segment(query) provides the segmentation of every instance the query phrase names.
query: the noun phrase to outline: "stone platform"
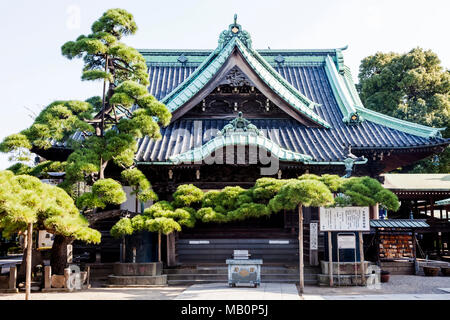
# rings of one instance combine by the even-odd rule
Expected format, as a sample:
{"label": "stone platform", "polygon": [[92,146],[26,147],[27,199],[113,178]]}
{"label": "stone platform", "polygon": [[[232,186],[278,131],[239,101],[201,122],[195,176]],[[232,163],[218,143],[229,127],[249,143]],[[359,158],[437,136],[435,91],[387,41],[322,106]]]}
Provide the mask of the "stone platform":
{"label": "stone platform", "polygon": [[115,263],[113,266],[113,275],[108,275],[108,283],[105,287],[130,287],[163,286],[167,285],[167,275],[162,274],[163,265],[159,262],[154,263]]}
{"label": "stone platform", "polygon": [[[375,272],[368,261],[364,261],[364,267],[365,273],[363,278],[361,272],[361,266],[360,262],[332,262],[331,266],[332,268],[333,286],[357,286],[373,284],[377,282],[379,283],[379,279],[380,275],[379,272]],[[329,286],[330,282],[329,269],[330,271],[330,263],[327,261],[321,261],[321,268],[322,272],[318,276],[318,280],[319,286]],[[377,266],[375,269],[380,270]]]}

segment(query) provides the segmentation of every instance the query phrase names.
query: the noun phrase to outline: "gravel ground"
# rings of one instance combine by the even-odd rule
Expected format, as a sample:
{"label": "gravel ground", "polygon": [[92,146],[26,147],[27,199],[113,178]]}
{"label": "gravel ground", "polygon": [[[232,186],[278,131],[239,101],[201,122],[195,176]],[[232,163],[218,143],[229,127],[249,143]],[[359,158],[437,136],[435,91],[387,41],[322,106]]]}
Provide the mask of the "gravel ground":
{"label": "gravel ground", "polygon": [[365,294],[369,295],[376,294],[441,294],[446,293],[438,288],[450,288],[450,277],[445,277],[441,276],[431,277],[411,275],[391,275],[388,283],[381,283],[375,287],[331,287],[306,286],[304,292],[306,294],[323,295],[352,295]]}

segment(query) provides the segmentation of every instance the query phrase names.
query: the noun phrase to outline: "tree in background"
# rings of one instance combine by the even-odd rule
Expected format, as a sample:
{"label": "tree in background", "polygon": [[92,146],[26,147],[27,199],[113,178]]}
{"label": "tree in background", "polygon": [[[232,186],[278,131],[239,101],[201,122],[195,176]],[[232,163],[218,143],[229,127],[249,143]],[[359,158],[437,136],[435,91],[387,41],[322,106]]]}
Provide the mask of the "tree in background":
{"label": "tree in background", "polygon": [[[424,50],[420,48],[415,48],[405,54],[379,52],[362,60],[359,71],[359,83],[358,88],[364,107],[404,120],[410,121],[429,126],[447,128],[442,133],[445,138],[450,137],[450,71],[443,68],[437,55],[430,50]],[[446,173],[450,172],[450,148],[446,149],[439,157],[439,163],[433,162],[428,158],[404,169],[411,172],[439,172]]]}
{"label": "tree in background", "polygon": [[[91,81],[103,81],[103,89],[102,96],[93,97],[85,101],[55,101],[41,111],[30,128],[6,137],[0,145],[0,151],[13,153],[17,160],[23,160],[34,151],[48,149],[56,143],[63,143],[73,151],[63,165],[66,174],[64,182],[59,185],[75,198],[81,196],[75,192],[79,182],[88,183],[87,192],[77,199],[76,203],[91,223],[99,218],[97,208],[104,208],[109,204],[118,205],[127,199],[120,183],[111,179],[105,179],[105,170],[110,163],[123,172],[122,178],[132,184],[139,199],[149,199],[155,197],[150,184],[143,174],[134,166],[134,155],[137,149],[137,139],[146,136],[155,139],[161,138],[160,125],[169,125],[171,114],[165,106],[148,93],[147,88],[149,83],[145,59],[137,50],[124,44],[121,39],[136,32],[137,27],[131,14],[121,9],[110,9],[94,22],[89,35],[81,35],[74,41],[69,41],[62,46],[62,54],[69,59],[82,58],[84,63],[82,80]],[[64,247],[68,240],[56,236],[52,251],[62,251],[58,247]],[[32,173],[34,169],[16,164],[15,171]]]}
{"label": "tree in background", "polygon": [[[26,268],[26,298],[29,299],[32,261],[32,239],[33,229],[44,230],[68,239],[77,240],[99,244],[101,237],[100,233],[96,230],[89,228],[89,223],[80,213],[74,204],[73,199],[63,190],[57,187],[43,183],[37,178],[27,175],[16,175],[8,170],[0,172],[0,227],[3,236],[8,237],[16,233],[27,231],[26,252],[23,256],[22,268]],[[52,269],[62,274],[68,260],[55,260],[52,251]]]}

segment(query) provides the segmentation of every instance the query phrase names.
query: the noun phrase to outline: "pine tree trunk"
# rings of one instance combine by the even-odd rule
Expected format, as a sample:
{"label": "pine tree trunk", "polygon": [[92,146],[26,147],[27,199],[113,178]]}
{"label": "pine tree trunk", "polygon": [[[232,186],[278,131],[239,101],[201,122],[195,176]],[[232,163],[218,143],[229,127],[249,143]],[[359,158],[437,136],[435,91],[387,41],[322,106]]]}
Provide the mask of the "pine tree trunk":
{"label": "pine tree trunk", "polygon": [[32,241],[33,223],[29,223],[28,226],[27,233],[27,237],[26,266],[26,284],[25,286],[26,290],[25,299],[28,300],[30,299],[31,287],[31,283],[32,251]]}
{"label": "pine tree trunk", "polygon": [[55,236],[52,248],[51,257],[51,262],[50,260],[51,266],[52,274],[59,275],[64,275],[64,269],[68,266],[67,259],[67,246],[73,242],[72,238],[59,235],[55,235]]}
{"label": "pine tree trunk", "polygon": [[161,252],[161,231],[159,231],[158,234],[158,262],[161,262],[162,261]]}

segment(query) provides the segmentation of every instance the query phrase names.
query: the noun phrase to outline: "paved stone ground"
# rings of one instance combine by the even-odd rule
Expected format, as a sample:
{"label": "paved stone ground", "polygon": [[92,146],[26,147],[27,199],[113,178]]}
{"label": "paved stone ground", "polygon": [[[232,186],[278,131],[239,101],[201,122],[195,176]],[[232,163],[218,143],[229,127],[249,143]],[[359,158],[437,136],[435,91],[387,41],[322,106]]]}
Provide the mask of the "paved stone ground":
{"label": "paved stone ground", "polygon": [[[161,287],[141,288],[92,288],[85,290],[74,292],[64,292],[40,293],[42,292],[35,293],[31,292],[31,299],[34,300],[171,300],[173,299],[186,289],[186,286],[165,286]],[[17,294],[0,294],[0,300],[25,300],[25,294],[21,293]]]}
{"label": "paved stone ground", "polygon": [[[341,299],[358,300],[413,299],[450,300],[450,277],[436,277],[393,275],[388,283],[383,283],[374,288],[360,287],[333,287],[335,288],[312,286],[306,286],[303,297],[299,296],[294,284],[269,283],[262,283],[259,288],[245,287],[229,288],[226,283],[218,283],[187,286],[166,286],[146,288],[107,288],[95,287],[87,290],[69,293],[32,293],[32,300],[169,300],[173,299],[212,300],[217,299],[230,300],[265,300],[269,299],[282,300],[298,299],[313,300],[326,300]],[[17,294],[0,294],[0,300],[24,300],[24,293]]]}
{"label": "paved stone ground", "polygon": [[226,283],[213,283],[209,284],[199,284],[191,286],[174,299],[179,300],[301,300],[295,284],[281,283],[263,283],[257,288],[241,286],[233,288],[229,287]]}
{"label": "paved stone ground", "polygon": [[364,295],[304,295],[302,300],[450,300],[450,294],[380,294]]}

